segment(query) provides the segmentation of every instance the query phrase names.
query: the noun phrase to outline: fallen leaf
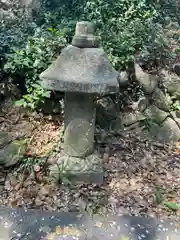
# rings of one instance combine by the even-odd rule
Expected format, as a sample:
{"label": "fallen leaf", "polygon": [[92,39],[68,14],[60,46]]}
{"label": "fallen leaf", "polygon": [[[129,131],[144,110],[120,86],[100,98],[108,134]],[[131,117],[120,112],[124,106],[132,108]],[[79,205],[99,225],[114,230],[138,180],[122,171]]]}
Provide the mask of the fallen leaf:
{"label": "fallen leaf", "polygon": [[120,240],[129,240],[129,237],[127,236],[122,236],[121,235]]}
{"label": "fallen leaf", "polygon": [[56,226],[56,235],[63,235],[63,230],[60,226]]}
{"label": "fallen leaf", "polygon": [[56,240],[56,233],[49,233],[47,236],[47,240]]}
{"label": "fallen leaf", "polygon": [[96,222],[95,225],[96,227],[101,228],[102,228],[103,224],[102,222]]}

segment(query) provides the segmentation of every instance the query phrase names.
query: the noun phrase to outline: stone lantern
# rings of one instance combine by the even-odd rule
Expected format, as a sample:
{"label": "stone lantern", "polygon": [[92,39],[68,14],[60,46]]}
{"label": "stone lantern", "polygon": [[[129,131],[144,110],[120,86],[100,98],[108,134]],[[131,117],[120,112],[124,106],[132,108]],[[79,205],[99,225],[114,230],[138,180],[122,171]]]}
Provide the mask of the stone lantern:
{"label": "stone lantern", "polygon": [[95,183],[100,185],[103,181],[103,170],[101,158],[94,152],[94,137],[95,131],[96,109],[95,100],[97,96],[117,92],[119,89],[117,80],[118,74],[110,64],[107,56],[103,49],[99,47],[99,40],[94,34],[94,25],[89,22],[78,22],[76,26],[76,32],[71,44],[63,49],[57,60],[50,65],[48,69],[43,72],[40,76],[43,88],[51,90],[65,92],[64,111],[65,115],[64,122],[64,146],[63,150],[60,154],[57,164],[51,166],[50,171],[52,176],[56,177],[60,175],[58,171],[63,171],[68,172],[71,176],[74,182]]}

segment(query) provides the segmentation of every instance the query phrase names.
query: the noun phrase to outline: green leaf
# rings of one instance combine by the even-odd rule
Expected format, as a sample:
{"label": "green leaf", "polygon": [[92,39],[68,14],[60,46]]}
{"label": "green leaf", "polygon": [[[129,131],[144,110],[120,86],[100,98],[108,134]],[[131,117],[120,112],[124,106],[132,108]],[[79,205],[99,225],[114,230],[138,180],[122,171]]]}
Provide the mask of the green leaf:
{"label": "green leaf", "polygon": [[155,193],[156,198],[156,202],[159,204],[162,203],[163,199],[163,196],[161,190],[159,186],[156,186]]}
{"label": "green leaf", "polygon": [[25,102],[24,99],[21,99],[15,102],[15,106],[19,107],[23,106]]}
{"label": "green leaf", "polygon": [[43,97],[50,98],[50,92],[48,90],[46,93],[45,91],[42,95]]}
{"label": "green leaf", "polygon": [[164,202],[164,205],[169,208],[169,209],[173,211],[177,211],[180,210],[180,205],[178,203],[172,202]]}
{"label": "green leaf", "polygon": [[33,88],[42,89],[41,85],[40,85],[36,83],[35,83],[31,85]]}

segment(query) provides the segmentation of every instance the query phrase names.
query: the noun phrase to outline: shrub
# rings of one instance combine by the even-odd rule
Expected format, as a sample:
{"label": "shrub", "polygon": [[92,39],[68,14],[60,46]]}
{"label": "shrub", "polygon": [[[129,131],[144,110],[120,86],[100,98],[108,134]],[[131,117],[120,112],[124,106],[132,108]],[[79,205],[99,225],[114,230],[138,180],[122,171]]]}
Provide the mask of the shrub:
{"label": "shrub", "polygon": [[97,26],[100,37],[104,48],[106,49],[113,64],[117,68],[122,67],[130,62],[134,61],[134,57],[136,52],[142,47],[145,41],[149,35],[152,28],[153,20],[156,15],[156,11],[153,5],[149,4],[147,0],[127,0],[109,1],[95,0],[87,2],[84,17],[92,21],[94,21]]}
{"label": "shrub", "polygon": [[38,29],[33,37],[29,37],[27,44],[24,48],[20,49],[14,49],[14,52],[8,55],[8,60],[6,64],[4,69],[9,75],[13,79],[17,79],[16,83],[20,84],[20,81],[25,83],[25,85],[27,92],[22,99],[16,102],[16,104],[20,105],[34,109],[38,108],[45,100],[45,99],[50,97],[50,93],[42,88],[39,83],[39,74],[43,71],[50,65],[57,55],[59,50],[60,46],[65,43],[64,32],[54,29],[50,28],[46,31],[42,32],[42,29]]}
{"label": "shrub", "polygon": [[[158,1],[142,0],[93,0],[88,1],[82,0],[73,0],[69,1],[61,0],[41,0],[40,13],[36,14],[28,22],[29,16],[23,15],[18,19],[14,25],[9,27],[5,22],[3,22],[0,35],[0,52],[7,56],[6,53],[10,52],[6,66],[6,72],[19,84],[24,81],[27,89],[26,93],[22,100],[17,103],[21,105],[36,108],[49,96],[49,92],[43,90],[39,84],[39,73],[46,69],[60,51],[58,49],[60,43],[70,43],[74,34],[75,25],[78,20],[89,20],[95,23],[97,27],[97,33],[101,40],[102,45],[107,53],[112,63],[116,69],[123,69],[137,60],[143,61],[148,65],[155,66],[167,64],[169,59],[173,57],[177,58],[177,54],[170,52],[171,42],[171,37],[168,37],[166,27],[167,23],[171,21],[178,22],[179,16],[177,13],[176,0],[172,0],[166,1],[162,0]],[[15,50],[12,46],[16,46]],[[56,29],[63,29],[61,31]]]}

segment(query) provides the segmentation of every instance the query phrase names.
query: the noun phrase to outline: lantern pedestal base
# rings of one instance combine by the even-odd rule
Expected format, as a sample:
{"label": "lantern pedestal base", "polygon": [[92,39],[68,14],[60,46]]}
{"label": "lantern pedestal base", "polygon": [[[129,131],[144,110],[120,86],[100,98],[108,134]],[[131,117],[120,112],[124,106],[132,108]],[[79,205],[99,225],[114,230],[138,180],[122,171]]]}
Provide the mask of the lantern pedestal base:
{"label": "lantern pedestal base", "polygon": [[95,154],[93,154],[85,158],[72,157],[62,152],[59,156],[57,163],[51,166],[50,169],[50,175],[58,181],[60,181],[64,179],[68,179],[70,181],[74,184],[84,183],[101,185],[103,182],[103,174],[102,159],[100,158]]}

